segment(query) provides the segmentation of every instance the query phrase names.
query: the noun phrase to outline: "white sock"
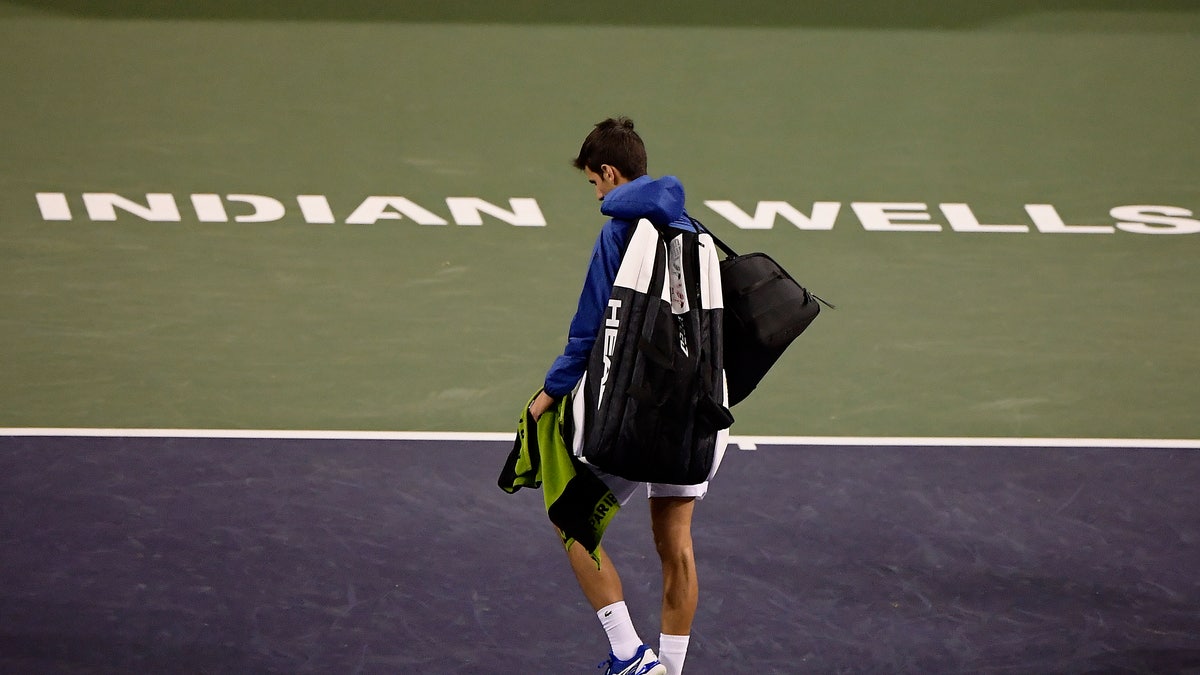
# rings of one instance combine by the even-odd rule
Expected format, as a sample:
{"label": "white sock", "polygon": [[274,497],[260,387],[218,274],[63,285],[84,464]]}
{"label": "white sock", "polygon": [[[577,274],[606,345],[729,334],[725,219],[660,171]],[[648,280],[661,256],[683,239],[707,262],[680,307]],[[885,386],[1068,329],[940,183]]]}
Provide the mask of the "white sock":
{"label": "white sock", "polygon": [[636,631],[624,601],[620,601],[602,608],[596,613],[609,639],[612,653],[616,658],[624,661],[632,658],[643,643]]}
{"label": "white sock", "polygon": [[690,635],[676,635],[660,634],[660,643],[658,655],[660,661],[667,669],[668,675],[681,675],[690,639]]}

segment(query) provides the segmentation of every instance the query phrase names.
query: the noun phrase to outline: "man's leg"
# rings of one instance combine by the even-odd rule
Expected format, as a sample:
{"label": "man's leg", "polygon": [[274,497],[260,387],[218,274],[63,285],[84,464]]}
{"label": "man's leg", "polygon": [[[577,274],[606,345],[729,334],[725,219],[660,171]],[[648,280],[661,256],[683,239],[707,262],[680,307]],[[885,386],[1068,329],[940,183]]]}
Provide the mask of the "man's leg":
{"label": "man's leg", "polygon": [[650,507],[652,526],[656,547],[662,563],[663,585],[662,632],[671,635],[689,635],[698,602],[698,585],[691,532],[691,524],[695,500],[691,497],[656,497],[650,499]]}
{"label": "man's leg", "polygon": [[581,544],[574,541],[568,551],[568,557],[573,571],[586,598],[596,613],[609,640],[612,655],[618,660],[627,661],[638,655],[643,643],[633,624],[627,607],[624,601],[621,582],[612,562],[602,548],[598,549],[602,563],[598,569],[595,561]]}
{"label": "man's leg", "polygon": [[[573,542],[567,552],[571,567],[585,596],[595,611],[610,604],[623,601],[623,591],[620,579],[611,560],[601,546],[596,550],[603,564],[598,569],[595,561],[581,543]],[[638,490],[644,490],[644,484],[611,475],[593,468],[592,469],[611,491],[621,505],[626,504]]]}
{"label": "man's leg", "polygon": [[650,499],[650,506],[653,534],[662,565],[663,587],[662,618],[659,657],[671,675],[681,673],[686,655],[691,627],[698,602],[698,583],[690,528],[694,507],[695,497],[655,497]]}
{"label": "man's leg", "polygon": [[601,547],[598,551],[603,562],[599,569],[594,560],[583,546],[574,541],[568,551],[568,557],[573,571],[585,596],[596,612],[606,606],[623,600],[623,590],[619,576],[611,561]]}

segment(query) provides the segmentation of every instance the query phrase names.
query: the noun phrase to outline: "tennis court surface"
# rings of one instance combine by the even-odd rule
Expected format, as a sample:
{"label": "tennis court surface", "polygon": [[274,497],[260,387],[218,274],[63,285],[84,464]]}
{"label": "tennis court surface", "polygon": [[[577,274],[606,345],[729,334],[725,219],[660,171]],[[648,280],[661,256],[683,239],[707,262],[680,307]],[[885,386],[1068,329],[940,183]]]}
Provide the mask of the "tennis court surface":
{"label": "tennis court surface", "polygon": [[[591,672],[608,647],[578,589],[534,491],[507,495],[494,486],[509,445],[503,442],[11,437],[0,440],[4,592],[0,600],[0,668],[7,672],[114,673],[140,672],[441,673]],[[1195,448],[765,446],[729,454],[710,495],[698,508],[695,529],[702,597],[687,672],[1050,673],[1188,673],[1200,671],[1197,461]],[[634,500],[615,520],[605,543],[623,575],[632,613],[645,638],[657,631],[657,567],[644,500]]]}
{"label": "tennis court surface", "polygon": [[[824,312],[734,415],[744,449],[731,452],[696,520],[702,598],[687,673],[1200,673],[1200,340],[1200,124],[1200,11],[1192,0],[976,0],[644,3],[300,1],[0,0],[0,449],[0,671],[18,673],[589,673],[607,650],[533,491],[508,496],[494,486],[517,414],[561,348],[600,218],[589,185],[567,164],[592,124],[609,115],[631,115],[648,143],[651,174],[680,176],[690,212],[740,252],[765,251],[838,310]],[[656,563],[643,502],[620,513],[607,538],[643,638],[657,634]]]}

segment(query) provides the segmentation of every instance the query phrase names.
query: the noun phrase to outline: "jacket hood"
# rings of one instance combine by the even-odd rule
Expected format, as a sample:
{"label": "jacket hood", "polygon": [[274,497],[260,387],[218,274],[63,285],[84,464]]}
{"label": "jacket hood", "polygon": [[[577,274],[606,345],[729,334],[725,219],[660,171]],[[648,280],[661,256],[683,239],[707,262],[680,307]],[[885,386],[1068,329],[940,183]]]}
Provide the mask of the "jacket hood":
{"label": "jacket hood", "polygon": [[618,219],[634,221],[645,218],[657,225],[666,225],[680,218],[684,212],[685,197],[683,187],[679,180],[673,176],[664,176],[655,180],[647,176],[642,176],[634,180],[616,187],[607,194],[603,200],[600,209],[602,214]]}

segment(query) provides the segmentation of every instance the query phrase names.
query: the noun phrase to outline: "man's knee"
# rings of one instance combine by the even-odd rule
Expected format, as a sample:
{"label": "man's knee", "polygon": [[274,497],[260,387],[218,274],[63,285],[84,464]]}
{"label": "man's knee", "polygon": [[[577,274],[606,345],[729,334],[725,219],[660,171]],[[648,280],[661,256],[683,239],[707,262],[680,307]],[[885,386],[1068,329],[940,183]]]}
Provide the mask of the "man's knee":
{"label": "man's knee", "polygon": [[670,570],[686,571],[694,567],[694,552],[690,541],[686,542],[667,542],[656,542],[657,551],[664,568]]}
{"label": "man's knee", "polygon": [[664,565],[679,566],[690,566],[694,558],[693,545],[690,528],[686,527],[676,528],[655,528],[654,539],[657,552]]}

